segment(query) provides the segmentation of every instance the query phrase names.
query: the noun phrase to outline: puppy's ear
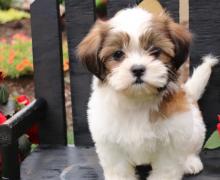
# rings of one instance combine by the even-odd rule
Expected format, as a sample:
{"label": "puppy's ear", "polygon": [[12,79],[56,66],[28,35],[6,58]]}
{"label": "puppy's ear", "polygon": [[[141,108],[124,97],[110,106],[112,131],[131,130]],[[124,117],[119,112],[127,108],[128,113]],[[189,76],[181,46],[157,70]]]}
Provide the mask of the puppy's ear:
{"label": "puppy's ear", "polygon": [[170,37],[175,47],[175,55],[173,59],[172,58],[172,63],[174,67],[176,70],[186,61],[189,54],[190,46],[192,40],[192,36],[191,34],[183,25],[175,23],[173,20],[169,20],[168,25]]}
{"label": "puppy's ear", "polygon": [[87,35],[81,42],[78,46],[76,52],[78,56],[82,63],[86,66],[89,71],[103,81],[105,78],[105,66],[103,62],[102,63],[98,57],[98,54],[100,50],[104,39],[107,33],[108,29],[107,22],[97,20],[95,24]]}

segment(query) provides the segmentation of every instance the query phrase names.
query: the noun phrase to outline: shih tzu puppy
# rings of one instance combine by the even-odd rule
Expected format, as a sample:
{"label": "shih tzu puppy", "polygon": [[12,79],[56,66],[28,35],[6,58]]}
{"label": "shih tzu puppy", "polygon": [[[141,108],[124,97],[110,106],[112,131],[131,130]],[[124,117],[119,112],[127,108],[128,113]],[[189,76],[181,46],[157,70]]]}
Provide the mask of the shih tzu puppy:
{"label": "shih tzu puppy", "polygon": [[97,21],[88,34],[79,45],[77,49],[78,56],[88,69],[94,75],[91,95],[88,106],[88,116],[89,126],[96,148],[97,153],[104,171],[105,180],[137,180],[135,173],[135,166],[145,164],[149,164],[153,167],[148,180],[181,180],[184,174],[195,174],[199,172],[203,169],[203,165],[199,157],[199,153],[203,144],[205,133],[205,126],[199,109],[197,105],[197,101],[201,96],[209,79],[211,72],[211,67],[217,64],[218,60],[211,56],[204,57],[204,62],[194,72],[191,78],[184,84],[180,85],[178,82],[178,70],[188,57],[191,40],[191,35],[189,31],[182,26],[174,22],[166,13],[158,15],[154,15],[137,7],[120,10],[114,17],[107,21]]}

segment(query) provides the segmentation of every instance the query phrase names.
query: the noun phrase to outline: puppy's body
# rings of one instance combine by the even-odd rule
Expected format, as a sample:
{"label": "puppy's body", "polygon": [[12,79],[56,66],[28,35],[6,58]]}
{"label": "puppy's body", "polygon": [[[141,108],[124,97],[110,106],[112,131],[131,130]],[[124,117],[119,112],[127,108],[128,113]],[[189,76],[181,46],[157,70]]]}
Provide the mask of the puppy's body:
{"label": "puppy's body", "polygon": [[[100,87],[94,79],[93,92],[89,104],[88,116],[90,129],[94,140],[96,144],[97,152],[99,155],[101,163],[106,173],[106,180],[136,179],[133,168],[137,165],[146,164],[150,164],[159,171],[155,175],[153,174],[155,180],[168,180],[180,179],[184,171],[184,166],[186,166],[187,173],[197,173],[202,169],[202,165],[199,159],[196,157],[201,149],[205,134],[205,129],[200,112],[196,104],[185,94],[184,99],[186,99],[187,110],[174,112],[167,117],[159,112],[159,108],[156,103],[149,104],[143,101],[139,103],[134,103],[132,99],[127,99],[127,98],[114,93],[111,89],[104,87]],[[196,162],[189,160],[189,164],[185,164],[186,158],[191,158],[190,156],[195,159]],[[174,102],[170,108],[171,110],[176,108],[176,103],[182,103],[180,102]],[[153,112],[160,113],[155,117],[158,119],[152,119]],[[174,99],[171,101],[178,101],[178,99]]]}
{"label": "puppy's body", "polygon": [[[202,170],[203,166],[198,156],[204,140],[205,134],[205,127],[199,110],[196,102],[201,95],[208,81],[211,71],[211,67],[217,63],[217,60],[211,57],[207,57],[202,66],[198,68],[190,80],[184,85],[180,86],[177,82],[177,71],[188,55],[190,40],[190,33],[180,26],[174,23],[166,14],[156,17],[138,8],[131,8],[120,12],[107,22],[98,22],[79,46],[78,51],[79,56],[91,72],[96,76],[93,80],[92,91],[88,107],[88,117],[90,129],[102,167],[103,167],[106,180],[137,180],[134,168],[136,165],[147,164],[151,164],[153,169],[148,180],[177,180],[181,179],[184,173],[194,174]],[[209,71],[201,77],[206,81],[199,80],[199,78],[204,71]]]}

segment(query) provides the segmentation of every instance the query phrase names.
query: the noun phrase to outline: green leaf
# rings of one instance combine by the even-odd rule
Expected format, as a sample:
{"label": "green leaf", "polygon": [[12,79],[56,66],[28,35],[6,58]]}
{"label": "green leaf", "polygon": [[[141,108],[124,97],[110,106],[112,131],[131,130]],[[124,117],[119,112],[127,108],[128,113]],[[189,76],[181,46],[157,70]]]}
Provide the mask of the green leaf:
{"label": "green leaf", "polygon": [[31,152],[32,152],[40,145],[36,144],[32,144],[31,147]]}
{"label": "green leaf", "polygon": [[19,151],[21,152],[23,157],[25,157],[30,153],[31,149],[31,144],[27,136],[28,135],[22,135],[18,140],[19,147]]}
{"label": "green leaf", "polygon": [[213,133],[206,142],[204,146],[204,148],[209,149],[215,149],[219,147],[220,147],[220,135],[219,135],[217,130],[213,132]]}
{"label": "green leaf", "polygon": [[0,104],[6,104],[8,101],[9,96],[8,89],[5,85],[1,85],[0,88]]}

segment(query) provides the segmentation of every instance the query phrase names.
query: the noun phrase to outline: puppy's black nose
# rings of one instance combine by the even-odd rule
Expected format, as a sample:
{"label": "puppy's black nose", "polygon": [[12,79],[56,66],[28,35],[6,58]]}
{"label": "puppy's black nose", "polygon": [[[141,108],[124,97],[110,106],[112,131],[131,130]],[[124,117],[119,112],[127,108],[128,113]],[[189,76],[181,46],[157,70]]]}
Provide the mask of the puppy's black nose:
{"label": "puppy's black nose", "polygon": [[133,65],[131,68],[131,70],[134,76],[139,77],[140,77],[145,73],[146,69],[144,65]]}

